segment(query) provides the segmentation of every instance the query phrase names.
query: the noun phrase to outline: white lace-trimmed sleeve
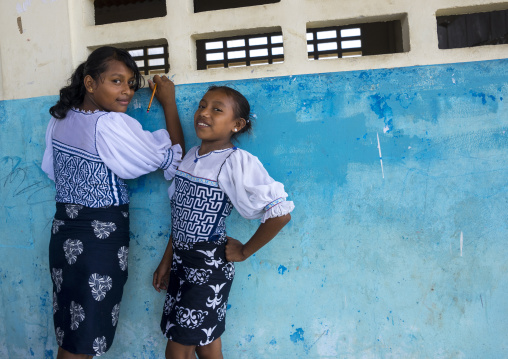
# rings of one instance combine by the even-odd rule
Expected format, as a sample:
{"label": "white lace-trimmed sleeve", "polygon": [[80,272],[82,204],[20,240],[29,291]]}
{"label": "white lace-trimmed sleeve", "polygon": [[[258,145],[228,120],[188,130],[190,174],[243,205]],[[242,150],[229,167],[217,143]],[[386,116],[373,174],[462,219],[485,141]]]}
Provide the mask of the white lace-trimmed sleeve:
{"label": "white lace-trimmed sleeve", "polygon": [[245,218],[250,219],[261,219],[262,224],[269,218],[284,216],[289,213],[294,209],[294,205],[292,201],[285,201],[288,195],[284,190],[283,184],[272,179],[258,159],[258,158],[243,150],[236,150],[225,162],[218,177],[219,185],[226,193],[239,213]]}
{"label": "white lace-trimmed sleeve", "polygon": [[55,179],[53,163],[53,146],[52,142],[53,136],[53,130],[56,124],[56,118],[52,117],[48,125],[46,132],[45,140],[46,144],[45,152],[44,153],[41,167],[43,171],[47,174],[50,179],[54,181]]}
{"label": "white lace-trimmed sleeve", "polygon": [[96,127],[96,147],[99,155],[106,165],[119,177],[125,179],[132,179],[156,170],[160,167],[164,172],[165,179],[169,180],[173,178],[182,157],[182,150],[179,144],[173,146],[168,133],[164,128],[153,132],[145,131],[137,120],[123,113],[109,112],[98,119]]}

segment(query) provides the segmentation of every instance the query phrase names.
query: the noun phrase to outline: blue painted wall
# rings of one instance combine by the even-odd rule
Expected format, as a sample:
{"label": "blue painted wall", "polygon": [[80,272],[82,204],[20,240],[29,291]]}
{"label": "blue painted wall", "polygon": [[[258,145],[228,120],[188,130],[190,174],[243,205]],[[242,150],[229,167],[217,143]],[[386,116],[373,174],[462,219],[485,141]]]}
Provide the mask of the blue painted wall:
{"label": "blue painted wall", "polygon": [[[257,155],[274,178],[283,182],[296,206],[291,222],[273,242],[237,267],[223,339],[225,358],[508,358],[508,261],[507,232],[508,216],[508,114],[505,104],[508,93],[508,60],[237,81],[229,83],[247,95],[257,119],[252,136],[242,138],[239,146]],[[49,107],[56,101],[56,96],[0,102],[0,220],[3,228],[0,237],[0,358],[54,358],[56,349],[51,313],[51,284],[47,261],[50,226],[54,209],[54,185],[40,170]],[[170,222],[166,184],[160,171],[130,182],[132,194],[132,228],[129,275],[115,344],[103,358],[163,358],[165,341],[157,329],[164,296],[151,289],[151,276],[165,248]],[[177,86],[177,100],[189,147],[196,144],[191,122],[193,113],[208,84]],[[162,110],[156,104],[146,116],[149,93],[145,88],[137,94],[129,112],[152,131],[163,126]],[[255,231],[258,223],[242,219],[235,212],[228,221],[229,235],[245,241]]]}

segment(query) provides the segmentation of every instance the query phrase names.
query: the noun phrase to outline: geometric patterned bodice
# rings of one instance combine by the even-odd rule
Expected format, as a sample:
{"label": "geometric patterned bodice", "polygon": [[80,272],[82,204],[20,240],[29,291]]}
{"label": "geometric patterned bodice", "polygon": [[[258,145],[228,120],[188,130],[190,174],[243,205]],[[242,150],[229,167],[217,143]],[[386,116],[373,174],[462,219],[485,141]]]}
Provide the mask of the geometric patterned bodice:
{"label": "geometric patterned bodice", "polygon": [[[172,230],[173,242],[181,244],[185,243],[189,244],[197,242],[216,242],[221,243],[226,240],[225,220],[231,213],[233,206],[229,198],[223,190],[219,187],[217,178],[221,165],[225,160],[236,148],[227,150],[228,153],[215,153],[222,161],[218,163],[216,177],[213,179],[202,178],[179,169],[176,174],[174,181],[174,185],[175,191],[171,199]],[[195,162],[199,161],[197,156]]]}
{"label": "geometric patterned bodice", "polygon": [[79,204],[93,208],[104,207],[112,205],[116,206],[129,203],[128,189],[127,184],[107,167],[98,155],[90,153],[84,150],[65,144],[53,139],[53,159],[55,174],[56,198],[56,202]]}

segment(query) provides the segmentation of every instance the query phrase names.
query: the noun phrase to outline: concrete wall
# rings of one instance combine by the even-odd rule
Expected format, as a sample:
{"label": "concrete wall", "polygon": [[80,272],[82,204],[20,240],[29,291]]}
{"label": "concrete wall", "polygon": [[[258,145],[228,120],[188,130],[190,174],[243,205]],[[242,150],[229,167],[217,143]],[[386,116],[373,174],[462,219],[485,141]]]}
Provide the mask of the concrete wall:
{"label": "concrete wall", "polygon": [[[225,358],[508,358],[507,276],[507,188],[508,112],[504,104],[508,94],[507,45],[443,51],[437,50],[437,39],[434,28],[427,36],[416,34],[409,53],[368,58],[304,62],[301,54],[279,67],[262,66],[255,69],[237,69],[200,72],[183,66],[171,69],[177,80],[177,101],[189,147],[196,144],[191,123],[192,114],[210,82],[222,79],[245,94],[252,104],[256,119],[253,136],[243,138],[239,145],[257,155],[274,178],[283,182],[296,206],[292,221],[274,241],[237,268],[223,340]],[[126,39],[136,32],[126,24],[108,25],[101,30],[85,28],[85,42],[77,42],[76,8],[91,2],[37,1],[4,1],[0,5],[0,63],[3,100],[0,104],[0,287],[0,358],[55,358],[57,347],[52,324],[51,281],[47,262],[51,219],[54,212],[54,185],[40,170],[49,107],[55,103],[57,92],[77,62],[83,60],[83,49],[120,34],[115,29],[126,30]],[[115,344],[103,358],[163,358],[165,342],[158,327],[164,297],[151,289],[151,276],[165,247],[170,223],[166,183],[159,172],[129,182],[132,196],[132,228],[129,273]],[[416,5],[408,1],[385,1],[382,5],[350,4],[340,13],[343,18],[407,11],[410,22],[431,25],[437,1]],[[128,112],[151,131],[163,126],[162,110],[156,103],[146,116],[149,93],[145,88],[137,93]],[[235,211],[228,222],[228,234],[244,241],[256,230],[257,222],[241,219]],[[336,1],[298,1],[308,15],[330,16],[328,9],[338,10]],[[298,52],[297,35],[290,31],[288,50]],[[460,1],[465,5],[501,6],[484,1]],[[269,6],[247,9],[259,16],[265,15]],[[147,20],[147,35],[159,28]],[[23,33],[18,28],[17,18],[22,17]],[[238,8],[221,14],[240,14]],[[276,5],[290,8],[288,0]],[[459,1],[451,1],[446,5],[457,6]]]}
{"label": "concrete wall", "polygon": [[[436,15],[445,15],[508,9],[508,2],[497,0],[438,0],[416,1],[411,0],[353,1],[321,0],[282,0],[276,4],[197,13],[193,13],[193,0],[167,0],[167,16],[157,18],[95,26],[93,0],[5,0],[0,3],[0,59],[2,63],[2,87],[0,100],[36,97],[57,94],[76,66],[86,59],[91,49],[103,45],[131,46],[159,40],[168,41],[170,75],[177,84],[246,79],[303,74],[333,72],[487,60],[505,58],[508,51],[508,45],[492,46],[464,49],[438,50]],[[354,24],[395,19],[402,20],[405,53],[354,58],[308,61],[306,41],[306,28]],[[279,29],[283,34],[285,60],[283,64],[197,71],[195,40],[240,34],[260,33]]]}

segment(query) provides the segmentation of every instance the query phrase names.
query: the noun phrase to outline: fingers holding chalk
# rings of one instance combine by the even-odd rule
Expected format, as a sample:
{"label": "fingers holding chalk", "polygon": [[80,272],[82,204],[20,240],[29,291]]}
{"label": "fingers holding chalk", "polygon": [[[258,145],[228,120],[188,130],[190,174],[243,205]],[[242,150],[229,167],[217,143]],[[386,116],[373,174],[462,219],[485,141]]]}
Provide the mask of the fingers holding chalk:
{"label": "fingers holding chalk", "polygon": [[169,103],[174,102],[175,94],[175,86],[172,80],[165,75],[154,75],[154,78],[148,80],[149,86],[152,91],[151,97],[149,103],[147,110],[147,114],[149,112],[152,104],[153,99],[155,96],[163,107]]}

